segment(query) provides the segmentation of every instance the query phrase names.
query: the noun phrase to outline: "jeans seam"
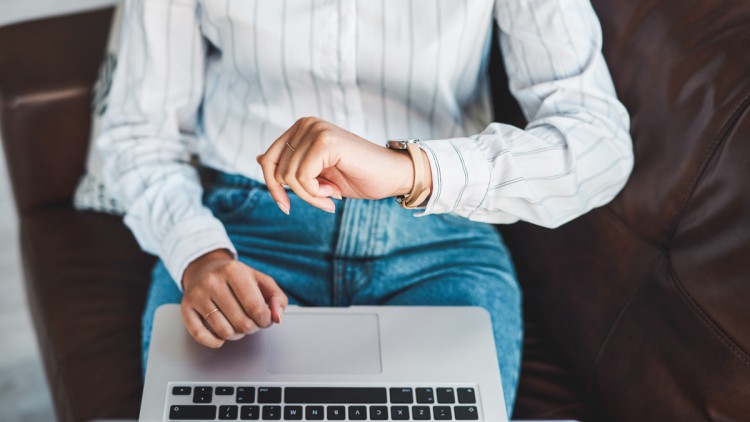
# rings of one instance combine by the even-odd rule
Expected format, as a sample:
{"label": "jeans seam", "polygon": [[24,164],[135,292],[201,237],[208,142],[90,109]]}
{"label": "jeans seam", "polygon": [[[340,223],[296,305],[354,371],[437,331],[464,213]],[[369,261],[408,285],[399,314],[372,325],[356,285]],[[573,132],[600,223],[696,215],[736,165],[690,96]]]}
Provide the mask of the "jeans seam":
{"label": "jeans seam", "polygon": [[334,258],[333,263],[333,278],[331,286],[331,299],[330,297],[331,306],[338,306],[339,300],[340,282],[342,278],[342,274],[344,271],[344,265],[341,259]]}

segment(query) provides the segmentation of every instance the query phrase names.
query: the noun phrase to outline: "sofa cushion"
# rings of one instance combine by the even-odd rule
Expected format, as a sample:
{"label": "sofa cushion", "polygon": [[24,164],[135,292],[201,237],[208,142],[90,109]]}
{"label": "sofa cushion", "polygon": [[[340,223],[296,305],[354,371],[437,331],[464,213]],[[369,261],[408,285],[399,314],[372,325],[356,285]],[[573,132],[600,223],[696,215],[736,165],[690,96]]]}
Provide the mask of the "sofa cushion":
{"label": "sofa cushion", "polygon": [[587,389],[602,407],[607,420],[745,420],[750,412],[750,315],[746,310],[750,300],[750,164],[750,55],[746,54],[750,39],[750,3],[725,0],[708,2],[679,0],[593,1],[603,25],[605,52],[619,96],[631,113],[636,165],[628,185],[612,203],[553,231],[521,224],[503,230],[514,254],[528,307],[536,312]]}
{"label": "sofa cushion", "polygon": [[140,406],[142,383],[140,357],[140,320],[154,259],[142,253],[120,218],[96,213],[75,211],[68,204],[21,215],[21,242],[28,297],[51,392],[55,402],[58,416],[61,420],[84,421],[99,417],[136,417]]}

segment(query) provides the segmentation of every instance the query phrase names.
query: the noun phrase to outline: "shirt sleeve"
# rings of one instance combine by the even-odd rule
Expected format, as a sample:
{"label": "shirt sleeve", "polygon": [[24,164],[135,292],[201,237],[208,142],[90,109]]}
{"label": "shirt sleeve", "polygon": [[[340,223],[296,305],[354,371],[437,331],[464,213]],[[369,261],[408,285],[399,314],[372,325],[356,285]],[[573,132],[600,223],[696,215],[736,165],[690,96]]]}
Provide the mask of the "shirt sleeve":
{"label": "shirt sleeve", "polygon": [[160,257],[180,290],[183,271],[192,260],[212,250],[227,249],[236,256],[236,252],[222,224],[202,203],[202,189],[197,172],[190,164],[192,145],[198,123],[197,112],[202,98],[206,49],[197,18],[197,4],[195,0],[127,0],[124,6],[118,58],[105,110],[101,120],[102,129],[95,143],[102,153],[104,180],[111,187],[113,197],[123,205],[126,211],[124,222],[131,230],[142,249]]}
{"label": "shirt sleeve", "polygon": [[423,214],[454,213],[474,220],[495,223],[510,223],[520,220],[551,228],[556,227],[610,201],[624,187],[633,165],[632,141],[629,132],[629,116],[623,105],[618,101],[612,81],[601,51],[602,39],[600,24],[590,3],[585,0],[497,0],[494,6],[500,42],[511,92],[519,103],[529,124],[523,129],[494,122],[480,134],[452,139],[430,140],[422,143],[432,167],[433,191]]}

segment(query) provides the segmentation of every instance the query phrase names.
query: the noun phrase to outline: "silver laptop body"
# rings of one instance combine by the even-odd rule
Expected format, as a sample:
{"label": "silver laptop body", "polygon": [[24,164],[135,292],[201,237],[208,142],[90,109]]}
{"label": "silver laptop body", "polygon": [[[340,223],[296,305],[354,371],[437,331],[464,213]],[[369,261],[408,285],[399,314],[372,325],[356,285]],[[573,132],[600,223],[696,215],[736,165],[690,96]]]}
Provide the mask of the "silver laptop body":
{"label": "silver laptop body", "polygon": [[474,307],[370,307],[324,308],[290,307],[286,310],[282,323],[213,350],[195,343],[183,326],[178,305],[163,305],[156,311],[140,415],[140,422],[183,420],[464,420],[507,421],[499,370],[489,314],[483,309]]}

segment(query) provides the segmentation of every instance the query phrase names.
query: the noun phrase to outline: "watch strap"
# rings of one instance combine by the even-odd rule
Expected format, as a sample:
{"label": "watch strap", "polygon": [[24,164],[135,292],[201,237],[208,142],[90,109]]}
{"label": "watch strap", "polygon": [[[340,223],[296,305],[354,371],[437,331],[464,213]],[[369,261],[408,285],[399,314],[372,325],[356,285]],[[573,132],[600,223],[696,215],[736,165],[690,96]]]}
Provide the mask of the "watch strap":
{"label": "watch strap", "polygon": [[425,159],[417,142],[406,144],[406,148],[412,158],[414,169],[414,180],[412,189],[408,194],[403,196],[399,202],[405,208],[410,209],[414,209],[418,207],[426,200],[430,193],[430,188],[425,185],[424,174],[426,166]]}
{"label": "watch strap", "polygon": [[425,177],[424,177],[427,164],[419,146],[420,141],[417,139],[397,139],[395,140],[389,140],[386,144],[387,148],[399,150],[406,150],[412,158],[414,173],[413,183],[411,191],[407,194],[396,197],[396,201],[403,207],[409,209],[413,209],[417,208],[424,203],[430,194],[430,187],[426,185]]}

